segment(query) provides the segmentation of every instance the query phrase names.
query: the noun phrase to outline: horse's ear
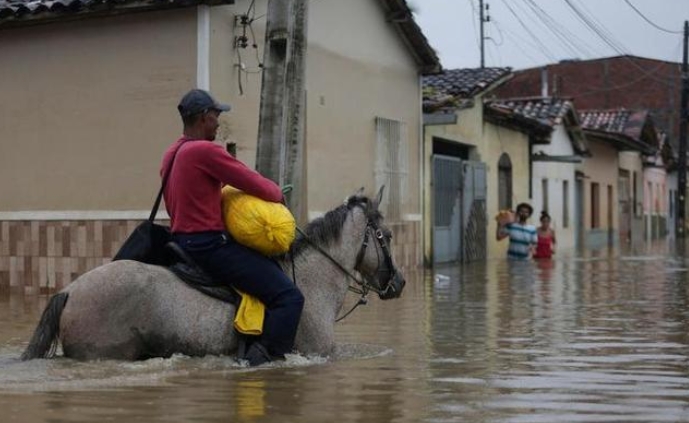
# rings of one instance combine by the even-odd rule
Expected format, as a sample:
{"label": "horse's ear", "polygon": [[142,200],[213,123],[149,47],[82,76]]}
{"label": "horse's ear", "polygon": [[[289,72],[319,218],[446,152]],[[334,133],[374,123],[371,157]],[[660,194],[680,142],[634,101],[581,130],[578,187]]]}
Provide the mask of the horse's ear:
{"label": "horse's ear", "polygon": [[376,196],[375,203],[375,207],[378,208],[382,201],[385,185],[382,185],[379,190]]}

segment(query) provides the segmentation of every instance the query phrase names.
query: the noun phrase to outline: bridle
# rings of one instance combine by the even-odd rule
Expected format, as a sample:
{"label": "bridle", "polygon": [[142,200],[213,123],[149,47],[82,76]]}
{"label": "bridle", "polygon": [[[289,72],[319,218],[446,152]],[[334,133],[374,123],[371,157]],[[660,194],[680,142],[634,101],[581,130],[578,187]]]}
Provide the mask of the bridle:
{"label": "bridle", "polygon": [[[385,235],[375,222],[368,218],[364,234],[364,239],[356,258],[355,269],[361,273],[359,269],[363,261],[369,242],[369,237],[372,232],[378,246],[376,247],[377,263],[376,270],[377,274],[378,286],[385,287],[381,290],[375,290],[380,295],[385,295],[385,293],[390,287],[390,282],[396,271],[394,267],[391,254],[385,239]],[[381,264],[380,251],[383,251],[383,258],[385,265],[385,269],[381,269],[380,262]]]}
{"label": "bridle", "polygon": [[[397,272],[393,264],[391,253],[386,241],[384,232],[372,218],[367,217],[366,226],[364,230],[364,240],[357,254],[354,269],[363,274],[360,270],[360,267],[363,262],[369,242],[370,235],[372,234],[377,243],[376,252],[378,259],[378,264],[376,267],[377,279],[379,288],[370,284],[366,278],[359,278],[343,266],[322,248],[311,240],[304,231],[297,227],[297,230],[311,246],[323,255],[358,286],[348,285],[348,290],[361,295],[356,304],[346,313],[342,316],[336,319],[338,323],[350,314],[360,305],[365,305],[368,301],[367,296],[370,291],[374,292],[382,298],[392,298],[396,293],[392,281]],[[383,254],[383,260],[385,264],[385,269],[381,269],[381,263],[380,250]],[[294,260],[292,260],[293,268],[293,279],[295,278],[294,273]],[[357,205],[363,209],[363,206]]]}

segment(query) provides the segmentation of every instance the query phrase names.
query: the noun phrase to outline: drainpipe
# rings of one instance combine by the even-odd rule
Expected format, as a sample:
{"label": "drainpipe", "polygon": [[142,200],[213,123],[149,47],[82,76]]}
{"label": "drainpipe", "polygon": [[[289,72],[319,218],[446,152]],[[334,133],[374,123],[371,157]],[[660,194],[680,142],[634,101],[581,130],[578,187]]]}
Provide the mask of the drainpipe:
{"label": "drainpipe", "polygon": [[210,6],[206,5],[199,5],[197,8],[197,79],[196,83],[197,87],[206,90],[210,90]]}

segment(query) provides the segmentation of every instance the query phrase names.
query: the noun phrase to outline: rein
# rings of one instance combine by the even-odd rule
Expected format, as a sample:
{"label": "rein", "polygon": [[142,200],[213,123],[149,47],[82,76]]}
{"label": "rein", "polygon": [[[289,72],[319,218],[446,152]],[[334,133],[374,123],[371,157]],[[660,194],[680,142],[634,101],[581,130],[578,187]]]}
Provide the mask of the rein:
{"label": "rein", "polygon": [[[352,313],[358,306],[368,304],[367,296],[369,291],[373,291],[380,296],[383,292],[379,289],[371,285],[367,282],[357,277],[343,266],[321,247],[312,241],[302,229],[296,226],[296,229],[311,246],[325,257],[348,277],[356,282],[361,288],[357,288],[348,283],[348,290],[360,295],[359,300],[350,310],[340,317],[336,318],[335,322],[339,322]],[[367,223],[364,235],[364,240],[356,258],[355,268],[359,266],[364,257],[365,251],[368,245],[369,233],[369,229],[374,229],[369,219]],[[383,237],[380,229],[376,227],[375,234],[383,250],[385,261],[389,271],[393,269],[391,255],[385,243],[381,241]],[[292,275],[294,283],[296,284],[296,277],[294,256],[292,258]],[[283,194],[291,192],[293,188],[290,184],[282,188]]]}
{"label": "rein", "polygon": [[[339,322],[351,314],[357,307],[368,303],[367,295],[370,290],[380,295],[382,294],[381,290],[373,286],[364,280],[357,277],[343,266],[322,248],[311,240],[304,231],[297,227],[297,230],[312,247],[324,256],[348,277],[356,282],[361,288],[348,285],[348,290],[355,293],[360,294],[360,298],[352,308],[343,315],[334,321]],[[355,267],[359,265],[363,259],[368,244],[369,234],[369,230],[373,229],[369,221],[366,226],[364,237],[364,241],[357,255]],[[387,265],[391,266],[391,260],[383,242],[380,247],[384,249]],[[382,239],[382,232],[376,228],[376,239]],[[293,278],[296,284],[296,277],[294,269],[294,259],[292,259],[293,273]]]}
{"label": "rein", "polygon": [[[347,276],[356,282],[361,288],[361,289],[355,287],[351,285],[348,286],[348,290],[366,297],[368,291],[373,291],[380,295],[381,291],[375,287],[357,277],[343,266],[328,253],[318,245],[311,240],[304,231],[297,227],[297,230],[311,246],[319,252],[335,265],[340,270]],[[367,233],[368,231],[368,225],[367,227]]]}

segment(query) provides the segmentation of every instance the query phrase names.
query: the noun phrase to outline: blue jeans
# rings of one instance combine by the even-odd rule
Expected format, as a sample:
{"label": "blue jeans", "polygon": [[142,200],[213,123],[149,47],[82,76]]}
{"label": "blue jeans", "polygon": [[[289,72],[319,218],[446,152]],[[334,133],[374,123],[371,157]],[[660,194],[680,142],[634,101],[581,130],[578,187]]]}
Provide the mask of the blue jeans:
{"label": "blue jeans", "polygon": [[202,232],[191,234],[174,234],[173,238],[194,260],[202,268],[217,282],[226,282],[232,286],[261,300],[266,307],[266,311],[263,330],[260,341],[272,355],[280,356],[292,351],[294,341],[304,302],[304,297],[297,287],[286,275],[276,261],[238,243],[226,232]]}

